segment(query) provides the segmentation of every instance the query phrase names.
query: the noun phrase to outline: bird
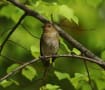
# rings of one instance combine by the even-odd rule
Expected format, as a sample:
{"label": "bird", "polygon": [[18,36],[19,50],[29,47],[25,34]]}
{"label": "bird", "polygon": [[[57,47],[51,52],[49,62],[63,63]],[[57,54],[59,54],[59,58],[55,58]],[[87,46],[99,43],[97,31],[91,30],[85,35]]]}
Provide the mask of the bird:
{"label": "bird", "polygon": [[[52,23],[47,22],[47,23],[44,24],[43,28],[43,32],[40,39],[40,55],[43,56],[47,56],[56,55],[59,49],[59,33],[58,32]],[[45,58],[41,59],[44,66],[47,67],[52,63],[54,62],[55,58],[54,57],[52,58]]]}

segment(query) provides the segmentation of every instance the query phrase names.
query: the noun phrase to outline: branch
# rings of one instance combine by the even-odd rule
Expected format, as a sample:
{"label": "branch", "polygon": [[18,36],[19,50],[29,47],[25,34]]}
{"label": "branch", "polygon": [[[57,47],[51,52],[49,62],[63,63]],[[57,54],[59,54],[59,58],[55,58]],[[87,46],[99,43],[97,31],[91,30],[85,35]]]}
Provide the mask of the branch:
{"label": "branch", "polygon": [[[55,26],[56,28],[62,37],[75,47],[81,51],[83,54],[84,52],[84,55],[90,58],[91,58],[95,59],[99,61],[102,60],[102,59],[97,56],[85,47],[71,36],[58,26],[56,24]],[[32,10],[23,5],[15,0],[6,0],[12,3],[19,8],[25,11],[27,14],[36,18],[42,22],[44,23],[47,22],[51,22],[49,21],[38,13],[38,12]]]}
{"label": "branch", "polygon": [[0,46],[0,56],[1,54],[1,53],[5,45],[9,38],[13,33],[20,24],[25,17],[26,17],[27,13],[25,13],[25,15],[24,13],[16,24],[12,29],[4,40],[2,44]]}
{"label": "branch", "polygon": [[22,45],[12,40],[10,40],[6,41],[17,46],[29,52],[30,52],[30,50]]}
{"label": "branch", "polygon": [[27,25],[22,24],[21,25],[28,34],[32,36],[32,37],[36,39],[40,39],[40,38],[32,34],[28,29],[29,28],[25,26]]}
{"label": "branch", "polygon": [[[74,55],[70,54],[62,54],[64,55],[60,55],[46,56],[40,56],[39,58],[31,60],[25,63],[18,67],[14,70],[11,72],[7,74],[3,77],[0,79],[0,81],[4,81],[3,80],[8,78],[9,77],[14,74],[16,74],[16,72],[17,72],[28,65],[29,65],[36,62],[36,61],[40,60],[44,58],[45,59],[46,58],[50,58],[57,57],[55,58],[65,57],[78,58],[75,60],[77,60],[81,59],[82,61],[82,59],[88,61],[95,63],[105,68],[105,62],[96,60],[94,59],[83,56]],[[72,60],[71,58],[70,60]],[[57,60],[57,59],[56,58],[56,60]]]}
{"label": "branch", "polygon": [[39,60],[39,57],[38,59],[34,59],[28,62],[27,62],[20,66],[16,68],[16,69],[2,77],[0,80],[0,82],[6,79],[14,74],[18,71],[25,67],[26,66],[35,62]]}
{"label": "branch", "polygon": [[18,0],[17,1],[15,0],[6,0],[12,3],[16,6],[25,11],[26,13],[27,11],[27,14],[36,18],[42,22],[44,23],[48,22],[50,22],[38,13],[30,9],[23,5],[18,2]]}
{"label": "branch", "polygon": [[94,90],[92,82],[90,75],[90,73],[88,67],[86,60],[84,60],[84,64],[88,77],[89,81],[87,82],[89,83],[92,90]]}

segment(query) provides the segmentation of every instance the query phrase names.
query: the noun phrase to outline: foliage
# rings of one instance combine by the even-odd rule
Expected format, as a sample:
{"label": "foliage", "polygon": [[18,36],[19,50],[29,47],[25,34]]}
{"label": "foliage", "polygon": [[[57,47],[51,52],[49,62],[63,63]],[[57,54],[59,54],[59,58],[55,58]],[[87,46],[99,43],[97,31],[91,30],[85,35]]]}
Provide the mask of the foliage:
{"label": "foliage", "polygon": [[22,75],[26,77],[28,79],[32,81],[32,80],[37,74],[36,70],[31,66],[29,66],[25,67],[22,71]]}
{"label": "foliage", "polygon": [[[82,44],[95,53],[95,54],[103,59],[105,59],[105,1],[103,0],[17,0],[20,2],[25,5],[29,8],[34,10],[38,12],[49,20],[51,21],[51,15],[53,15],[53,20],[69,34],[73,36],[76,40],[80,41]],[[89,83],[88,75],[87,74],[82,61],[80,60],[75,59],[71,58],[58,58],[55,62],[55,66],[52,68],[55,69],[51,72],[49,72],[47,83],[45,86],[40,85],[40,81],[39,78],[41,79],[43,75],[43,70],[44,70],[41,62],[36,62],[35,64],[28,66],[24,68],[20,71],[22,73],[19,73],[7,79],[0,82],[0,90],[38,90],[42,88],[46,90],[69,90],[67,89],[74,90],[91,90]],[[7,42],[1,54],[0,59],[0,77],[1,77],[8,73],[12,71],[24,63],[40,56],[40,37],[42,33],[42,23],[38,20],[33,17],[29,16],[27,16],[12,35]],[[0,46],[10,31],[17,22],[24,12],[23,11],[7,1],[8,0],[1,0],[0,3]],[[105,71],[103,71],[100,67],[95,64],[87,62],[94,89],[95,90],[104,90],[105,88]],[[67,41],[61,38],[60,42],[61,44],[60,45],[59,54],[62,54],[74,52],[75,54],[79,55],[82,53],[72,45],[69,45]]]}

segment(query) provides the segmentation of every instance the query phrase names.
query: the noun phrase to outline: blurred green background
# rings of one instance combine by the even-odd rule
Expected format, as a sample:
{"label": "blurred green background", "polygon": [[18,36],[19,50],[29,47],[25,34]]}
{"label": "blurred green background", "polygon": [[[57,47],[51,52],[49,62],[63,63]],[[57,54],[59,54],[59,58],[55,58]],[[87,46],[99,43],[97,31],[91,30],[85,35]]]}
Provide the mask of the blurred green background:
{"label": "blurred green background", "polygon": [[[38,12],[49,20],[51,20],[51,14],[53,14],[53,17],[54,21],[68,33],[81,43],[87,48],[93,52],[98,56],[104,60],[105,58],[105,0],[19,0],[19,2],[25,5],[29,8]],[[39,56],[40,51],[39,48],[40,37],[42,33],[42,28],[43,24],[38,20],[30,16],[25,17],[25,18],[6,43],[1,53],[0,60],[0,77],[4,76],[7,73],[13,70],[18,66]],[[50,70],[45,90],[91,90],[91,88],[88,82],[88,77],[87,73],[85,69],[84,63],[80,60],[75,59],[71,58],[58,58],[55,62],[55,66]],[[41,62],[40,61],[33,64],[28,67],[24,68],[18,73],[5,80],[0,83],[0,90],[38,90],[42,87],[42,83],[40,79],[38,78],[42,78],[43,72],[43,67]],[[2,44],[8,34],[12,29],[13,27],[24,13],[23,11],[5,0],[1,0],[0,3],[0,45]],[[88,62],[87,62],[94,89],[95,90],[105,90],[105,71],[95,64]],[[63,39],[61,39],[60,45],[59,54],[63,54],[70,53],[74,47],[74,46],[69,45],[67,41]]]}

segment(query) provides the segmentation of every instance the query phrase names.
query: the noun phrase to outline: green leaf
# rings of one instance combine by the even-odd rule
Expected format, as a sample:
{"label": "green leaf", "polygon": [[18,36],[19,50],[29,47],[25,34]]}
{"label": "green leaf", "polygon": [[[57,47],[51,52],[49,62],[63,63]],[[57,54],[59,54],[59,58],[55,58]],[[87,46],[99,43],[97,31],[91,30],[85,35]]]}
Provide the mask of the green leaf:
{"label": "green leaf", "polygon": [[71,18],[77,25],[78,23],[78,19],[74,14],[73,10],[66,5],[60,5],[55,2],[56,3],[52,3],[50,4],[46,2],[42,1],[38,1],[34,6],[34,9],[38,10],[38,12],[39,12],[45,16],[50,20],[51,20],[51,14],[53,14],[54,21],[59,21],[59,19],[63,17],[66,18],[71,21]]}
{"label": "green leaf", "polygon": [[70,22],[71,20],[72,19],[77,25],[78,23],[78,19],[74,14],[73,10],[66,5],[63,5],[59,6],[59,14],[63,16],[69,20]]}
{"label": "green leaf", "polygon": [[64,54],[66,51],[66,53],[70,53],[71,51],[67,45],[61,37],[60,40],[61,47],[60,47],[63,51]]}
{"label": "green leaf", "polygon": [[40,56],[40,52],[39,48],[34,47],[36,46],[31,46],[31,51],[32,55],[36,58]]}
{"label": "green leaf", "polygon": [[39,89],[42,90],[63,90],[59,88],[61,87],[57,85],[48,84],[45,85],[47,86],[43,86]]}
{"label": "green leaf", "polygon": [[5,88],[13,84],[13,82],[12,81],[4,80],[1,82],[0,81],[0,85],[4,88]]}
{"label": "green leaf", "polygon": [[104,61],[105,59],[105,52],[104,50],[101,54],[101,57]]}
{"label": "green leaf", "polygon": [[11,86],[13,84],[14,84],[18,86],[19,86],[19,82],[15,80],[11,79],[9,80],[2,80],[4,81],[0,82],[0,85],[4,88]]}
{"label": "green leaf", "polygon": [[88,76],[80,73],[75,73],[75,75],[72,79],[71,77],[71,81],[74,87],[77,88],[79,88],[77,87],[81,84],[80,81],[82,81],[82,80],[87,82],[88,80]]}
{"label": "green leaf", "polygon": [[[20,17],[23,13],[23,11],[18,8],[13,6],[14,5],[7,5],[1,9],[0,14],[0,15],[5,16],[8,18],[10,18],[15,22],[17,22]],[[7,13],[8,13],[8,14],[7,15]]]}
{"label": "green leaf", "polygon": [[7,68],[7,73],[11,72],[16,69],[16,68],[20,66],[19,64],[13,64]]}
{"label": "green leaf", "polygon": [[60,89],[61,90],[59,86],[57,85],[47,84],[46,87],[46,89],[51,90],[56,90]]}
{"label": "green leaf", "polygon": [[78,49],[74,48],[73,48],[72,52],[73,52],[77,55],[81,55],[81,53]]}
{"label": "green leaf", "polygon": [[65,79],[69,79],[70,81],[70,77],[68,73],[63,73],[56,71],[54,72],[58,79],[60,80]]}
{"label": "green leaf", "polygon": [[26,67],[22,69],[22,75],[26,77],[28,80],[32,81],[32,80],[37,74],[36,70],[34,70],[36,69],[31,66],[26,66]]}
{"label": "green leaf", "polygon": [[18,81],[11,79],[9,80],[15,84],[15,85],[19,86],[20,85]]}

